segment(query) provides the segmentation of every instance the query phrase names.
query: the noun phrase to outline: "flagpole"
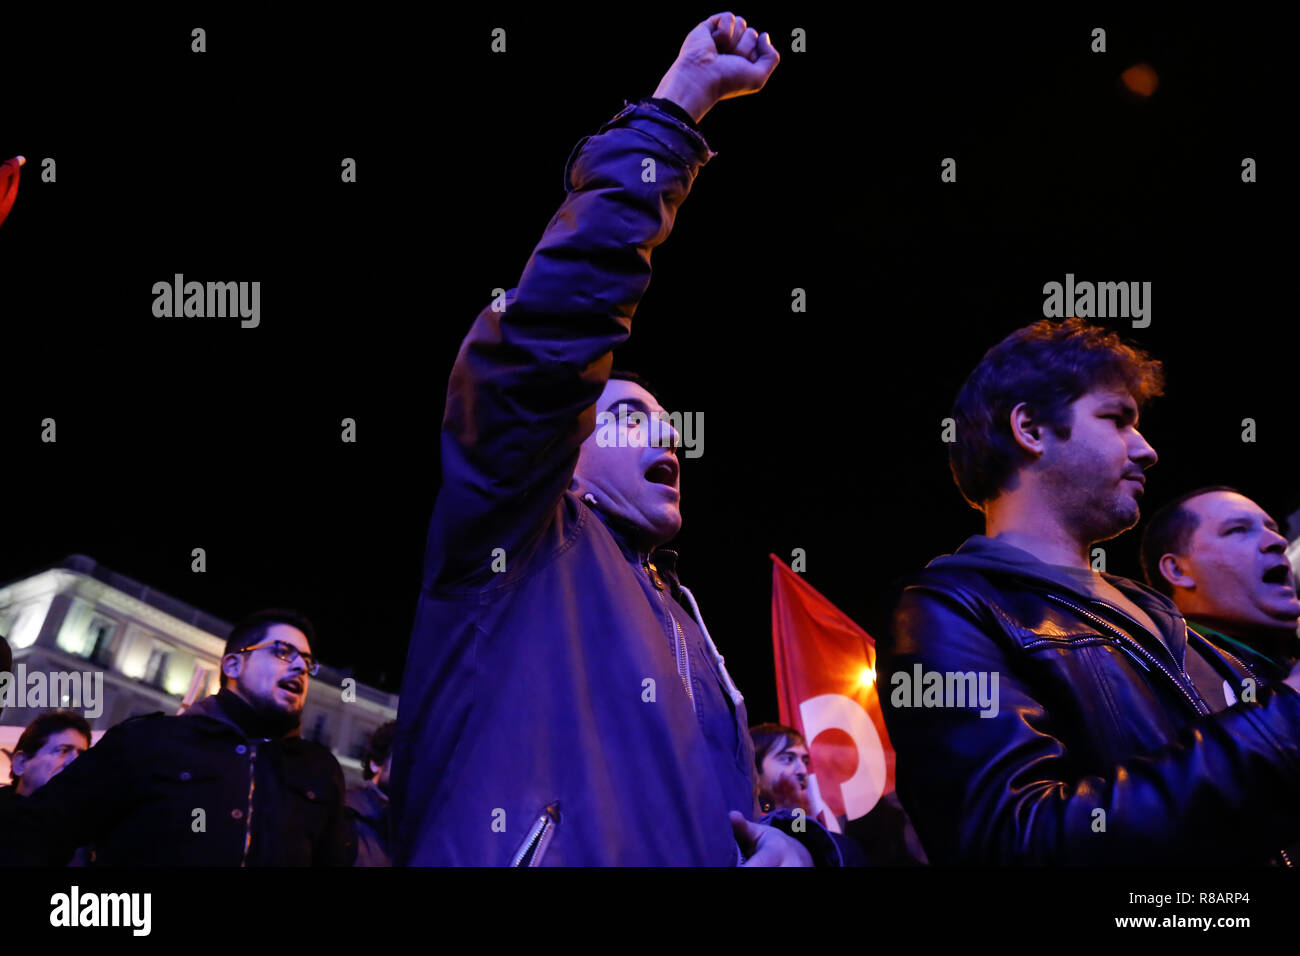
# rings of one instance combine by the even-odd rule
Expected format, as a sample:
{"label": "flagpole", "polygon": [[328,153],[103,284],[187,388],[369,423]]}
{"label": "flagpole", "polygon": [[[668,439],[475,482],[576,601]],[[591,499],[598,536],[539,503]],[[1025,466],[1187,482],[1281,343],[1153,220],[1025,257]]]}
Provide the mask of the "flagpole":
{"label": "flagpole", "polygon": [[208,669],[197,665],[193,673],[190,686],[177,711],[178,716],[183,714],[195,702],[202,691],[206,686],[209,673]]}

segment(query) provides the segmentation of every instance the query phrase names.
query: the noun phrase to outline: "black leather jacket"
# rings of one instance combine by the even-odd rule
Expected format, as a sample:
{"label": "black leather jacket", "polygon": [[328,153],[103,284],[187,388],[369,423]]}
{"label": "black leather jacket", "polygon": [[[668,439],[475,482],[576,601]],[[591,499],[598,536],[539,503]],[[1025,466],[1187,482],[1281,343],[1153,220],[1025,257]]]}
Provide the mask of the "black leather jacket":
{"label": "black leather jacket", "polygon": [[[1191,631],[1171,601],[1141,585],[1109,574],[1104,577],[1152,617],[1166,642],[1130,637],[1101,619],[1097,602],[1069,573],[995,540],[976,536],[907,582],[895,611],[892,633],[880,647],[880,691],[887,727],[897,754],[897,790],[933,863],[1037,864],[1259,864],[1271,860],[1290,865],[1285,847],[1300,838],[1300,695],[1284,684],[1267,684],[1237,659]],[[916,706],[917,697],[901,693],[919,674],[931,672],[997,674],[997,707],[961,706],[955,694],[942,706]],[[1185,673],[1185,653],[1199,652],[1242,700],[1214,714]]]}

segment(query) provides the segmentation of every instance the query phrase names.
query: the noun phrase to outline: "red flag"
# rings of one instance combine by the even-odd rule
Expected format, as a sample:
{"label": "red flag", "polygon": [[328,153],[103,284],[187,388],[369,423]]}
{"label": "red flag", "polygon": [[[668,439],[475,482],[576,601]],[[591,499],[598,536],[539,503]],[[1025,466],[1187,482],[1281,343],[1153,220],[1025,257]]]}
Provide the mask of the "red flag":
{"label": "red flag", "polygon": [[801,731],[808,743],[817,790],[835,816],[854,820],[866,814],[882,796],[894,790],[894,753],[887,734],[875,681],[875,648],[873,638],[773,554],[772,627],[780,721]]}
{"label": "red flag", "polygon": [[5,220],[16,198],[20,175],[20,168],[25,162],[25,157],[17,156],[0,164],[0,224]]}

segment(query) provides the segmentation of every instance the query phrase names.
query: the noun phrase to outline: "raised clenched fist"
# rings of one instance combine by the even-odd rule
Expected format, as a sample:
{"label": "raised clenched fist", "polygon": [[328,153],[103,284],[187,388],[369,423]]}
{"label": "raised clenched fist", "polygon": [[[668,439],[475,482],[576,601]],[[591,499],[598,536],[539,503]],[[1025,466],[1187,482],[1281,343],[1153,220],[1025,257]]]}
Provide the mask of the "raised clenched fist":
{"label": "raised clenched fist", "polygon": [[764,86],[781,59],[767,33],[760,34],[742,18],[728,12],[714,15],[697,25],[687,36],[674,63],[659,84],[655,96],[669,99],[683,108],[697,121],[718,101],[755,92]]}

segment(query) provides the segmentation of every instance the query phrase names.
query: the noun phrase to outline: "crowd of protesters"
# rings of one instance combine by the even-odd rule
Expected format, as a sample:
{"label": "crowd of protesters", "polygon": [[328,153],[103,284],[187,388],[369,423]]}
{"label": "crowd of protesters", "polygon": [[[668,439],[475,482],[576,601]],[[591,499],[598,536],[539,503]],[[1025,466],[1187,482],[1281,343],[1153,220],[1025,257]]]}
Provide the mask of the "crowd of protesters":
{"label": "crowd of protesters", "polygon": [[372,866],[388,864],[387,779],[393,722],[378,727],[367,746],[364,760],[365,786],[346,792],[342,768],[328,747],[300,736],[301,717],[310,680],[320,668],[312,652],[312,624],[296,611],[271,610],[256,613],[236,625],[228,637],[221,663],[219,691],[174,715],[155,713],[131,718],[109,729],[92,748],[90,728],[82,717],[68,710],[42,714],[28,725],[10,755],[13,785],[0,791],[0,862],[9,865],[63,865],[79,861],[98,866],[176,865],[187,866]]}
{"label": "crowd of protesters", "polygon": [[[573,151],[564,170],[566,194],[518,281],[478,315],[453,366],[441,432],[441,473],[396,723],[380,729],[364,754],[365,784],[347,792],[337,759],[298,733],[309,680],[318,671],[310,622],[294,612],[262,612],[234,627],[221,660],[221,690],[177,716],[138,716],[109,729],[93,747],[85,724],[66,714],[45,715],[28,727],[13,754],[14,785],[0,796],[0,864],[64,866],[81,855],[93,865],[751,865],[1235,863],[1293,865],[1300,836],[1300,603],[1279,526],[1257,502],[1224,485],[1198,489],[1175,499],[1148,523],[1142,549],[1146,585],[1102,570],[1093,547],[1135,527],[1155,449],[1138,429],[1140,411],[1164,390],[1162,364],[1116,334],[1076,318],[1025,325],[989,350],[956,394],[949,462],[959,491],[984,517],[984,530],[902,583],[878,659],[880,703],[896,756],[897,793],[879,803],[891,837],[846,833],[809,792],[813,744],[788,725],[750,726],[745,702],[667,545],[681,527],[680,437],[648,383],[611,367],[650,279],[650,261],[712,153],[698,124],[719,101],[759,91],[780,60],[769,38],[728,12],[698,24],[652,96],[628,105]],[[944,698],[966,675],[996,680],[992,707],[976,708]],[[760,202],[734,226],[742,242],[762,227]]]}

